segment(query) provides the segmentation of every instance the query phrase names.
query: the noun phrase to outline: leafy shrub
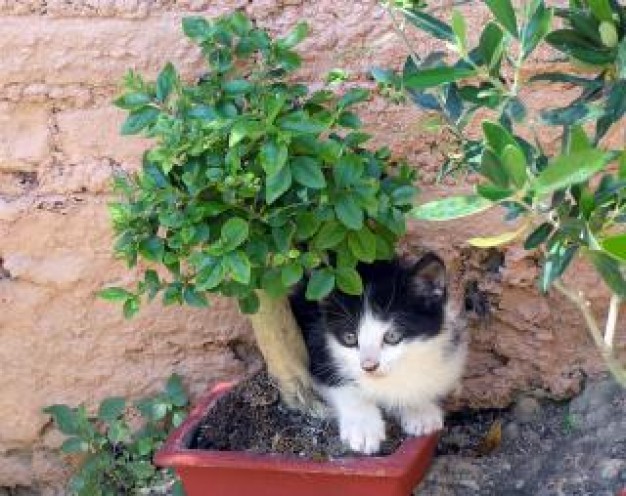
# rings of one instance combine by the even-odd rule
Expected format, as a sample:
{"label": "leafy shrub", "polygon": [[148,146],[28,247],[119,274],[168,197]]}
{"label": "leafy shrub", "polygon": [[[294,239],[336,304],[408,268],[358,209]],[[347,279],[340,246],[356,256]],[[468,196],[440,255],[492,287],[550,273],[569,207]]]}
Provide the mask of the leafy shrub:
{"label": "leafy shrub", "polygon": [[370,151],[363,146],[369,139],[353,106],[368,99],[368,91],[354,87],[340,96],[327,87],[311,93],[305,85],[289,82],[302,61],[293,48],[305,38],[308,28],[301,22],[286,37],[272,40],[266,31],[255,27],[240,11],[211,21],[195,16],[183,20],[183,32],[200,47],[209,68],[196,83],[185,84],[172,64],[167,64],[153,84],[132,72],[126,78],[124,92],[115,103],[130,113],[121,130],[125,134],[142,133],[156,141],[144,157],[141,171],[136,177],[118,177],[117,190],[123,198],[110,209],[117,237],[115,251],[133,267],[139,258],[165,266],[170,276],[162,278],[150,268],[134,292],[119,288],[107,288],[100,294],[106,299],[123,302],[127,317],[137,312],[142,295],[151,299],[162,290],[164,304],[185,303],[197,307],[207,306],[206,291],[236,298],[243,312],[255,313],[259,306],[258,289],[280,298],[308,272],[307,298],[321,299],[336,287],[349,294],[360,294],[363,286],[355,267],[358,261],[368,262],[392,256],[395,242],[405,232],[405,216],[412,206],[414,173],[404,165],[395,167],[386,148]]}
{"label": "leafy shrub", "polygon": [[[174,474],[169,470],[157,469],[152,463],[153,454],[161,445],[170,431],[181,424],[186,415],[188,404],[188,399],[179,377],[173,374],[168,380],[164,391],[156,396],[138,401],[133,407],[129,407],[123,397],[108,397],[100,403],[96,416],[89,415],[84,405],[74,408],[67,405],[58,404],[46,407],[43,411],[51,415],[58,429],[67,436],[61,447],[62,452],[81,456],[81,462],[69,485],[70,494],[78,496],[114,496],[140,494],[142,490],[161,488],[174,484],[174,495],[184,495],[180,482],[174,482]],[[143,417],[142,426],[134,431],[129,424],[129,414],[137,412]]]}
{"label": "leafy shrub", "polygon": [[[373,71],[373,76],[388,93],[409,99],[421,108],[439,116],[440,128],[453,135],[459,150],[442,165],[442,176],[460,171],[477,173],[482,180],[472,195],[446,198],[418,206],[413,213],[416,218],[439,221],[471,215],[496,206],[504,207],[506,221],[518,220],[514,230],[490,237],[469,239],[469,243],[481,247],[496,246],[518,240],[529,250],[536,250],[544,256],[538,285],[543,293],[554,286],[576,304],[583,313],[595,340],[616,376],[626,384],[626,374],[615,361],[611,351],[619,303],[626,295],[624,265],[626,258],[626,150],[608,150],[601,141],[611,127],[621,121],[626,111],[626,8],[614,0],[570,0],[568,8],[551,8],[541,0],[524,2],[523,8],[516,10],[509,0],[484,0],[493,17],[483,26],[476,46],[470,46],[466,21],[460,11],[454,10],[449,24],[419,8],[387,6],[396,28],[408,43],[397,14],[402,15],[406,23],[441,41],[447,52],[437,51],[421,56],[412,51],[401,71],[380,68]],[[564,285],[561,277],[579,255],[591,262],[613,294],[604,337],[583,296]],[[537,115],[528,108],[521,94],[523,89],[531,89],[538,83],[569,83],[580,89],[579,95],[564,108],[542,108]],[[568,56],[573,64],[567,71],[538,73],[529,79],[523,78],[523,69],[535,51],[544,42]],[[542,128],[559,130],[560,150],[553,156],[542,143]],[[467,131],[479,111],[483,117],[480,137],[474,137]],[[561,18],[562,28],[551,30],[554,18]]]}

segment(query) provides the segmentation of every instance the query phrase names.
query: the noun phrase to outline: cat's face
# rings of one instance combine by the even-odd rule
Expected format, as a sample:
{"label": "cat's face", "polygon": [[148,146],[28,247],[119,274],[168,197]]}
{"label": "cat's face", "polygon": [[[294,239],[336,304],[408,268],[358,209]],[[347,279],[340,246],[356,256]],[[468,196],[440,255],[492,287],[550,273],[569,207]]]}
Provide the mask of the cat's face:
{"label": "cat's face", "polygon": [[444,265],[436,255],[427,255],[411,267],[404,267],[396,262],[379,262],[373,265],[358,267],[366,290],[362,297],[349,296],[342,293],[334,293],[323,303],[323,314],[328,335],[328,347],[341,371],[342,376],[355,380],[385,376],[393,372],[394,366],[405,357],[410,349],[439,334],[443,324],[446,295]]}

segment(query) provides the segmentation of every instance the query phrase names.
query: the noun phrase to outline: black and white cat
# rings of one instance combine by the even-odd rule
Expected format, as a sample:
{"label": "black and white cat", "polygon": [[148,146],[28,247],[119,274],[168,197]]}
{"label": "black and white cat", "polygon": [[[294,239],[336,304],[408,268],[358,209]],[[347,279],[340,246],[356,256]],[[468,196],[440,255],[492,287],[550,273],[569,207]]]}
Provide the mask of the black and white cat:
{"label": "black and white cat", "polygon": [[421,435],[440,429],[443,424],[443,413],[438,401],[457,387],[462,372],[466,350],[460,327],[453,325],[447,311],[447,293],[445,267],[440,258],[433,254],[428,254],[409,267],[398,259],[359,265],[358,269],[364,284],[364,296],[351,296],[336,290],[319,303],[306,301],[302,287],[291,296],[292,309],[303,334],[310,358],[310,370],[317,391],[330,406],[338,420],[341,438],[352,450],[370,454],[377,452],[385,436],[385,428],[381,409],[399,419],[405,432],[412,435]]}

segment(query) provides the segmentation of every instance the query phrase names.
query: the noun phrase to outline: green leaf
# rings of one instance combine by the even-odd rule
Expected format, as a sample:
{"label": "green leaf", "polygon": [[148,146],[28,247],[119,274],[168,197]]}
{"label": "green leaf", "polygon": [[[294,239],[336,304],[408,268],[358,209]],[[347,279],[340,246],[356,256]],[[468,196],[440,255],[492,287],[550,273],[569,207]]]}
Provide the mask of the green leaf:
{"label": "green leaf", "polygon": [[323,189],[326,185],[326,181],[322,169],[322,165],[320,161],[314,158],[306,156],[298,156],[292,160],[290,165],[292,174],[295,181],[304,186],[314,189]]}
{"label": "green leaf", "polygon": [[133,110],[123,124],[121,128],[121,135],[132,135],[137,134],[147,127],[155,122],[160,114],[160,110],[151,106],[143,107],[137,110]]}
{"label": "green leaf", "polygon": [[327,129],[327,126],[318,122],[313,121],[305,112],[292,112],[284,117],[281,118],[276,122],[281,129],[299,134],[312,134],[316,135],[321,133]]}
{"label": "green leaf", "polygon": [[245,94],[251,91],[255,87],[251,82],[244,79],[234,79],[236,80],[231,80],[224,83],[223,88],[224,92],[228,95],[232,96]]}
{"label": "green leaf", "polygon": [[268,176],[274,175],[284,167],[287,161],[288,155],[288,151],[287,146],[283,143],[278,143],[275,138],[271,137],[262,145],[259,153],[259,157],[262,168]]}
{"label": "green leaf", "polygon": [[403,185],[397,187],[392,190],[390,196],[395,206],[396,205],[412,205],[417,192],[415,187],[410,185]]}
{"label": "green leaf", "polygon": [[257,121],[246,120],[236,121],[231,130],[229,140],[229,147],[233,147],[244,139],[246,138],[255,139],[262,135],[264,131],[263,124]]}
{"label": "green leaf", "polygon": [[298,44],[305,39],[309,31],[308,26],[306,22],[299,22],[296,26],[286,37],[278,40],[277,44],[283,49],[290,49],[294,47]]}
{"label": "green leaf", "polygon": [[336,272],[336,281],[338,288],[346,294],[355,295],[361,295],[363,291],[363,284],[360,275],[354,268],[348,267],[339,267]]}
{"label": "green leaf", "polygon": [[288,287],[283,284],[281,270],[277,268],[273,268],[265,272],[262,277],[261,281],[261,285],[263,289],[270,297],[274,298],[278,298],[282,297],[286,295],[288,291]]}
{"label": "green leaf", "polygon": [[569,131],[567,143],[567,154],[570,155],[590,149],[592,145],[583,128],[579,125],[575,125],[570,128]]}
{"label": "green leaf", "polygon": [[560,189],[586,181],[606,166],[615,156],[615,154],[596,149],[588,149],[572,155],[562,155],[558,157],[541,172],[532,185],[534,190],[539,195],[546,195]]}
{"label": "green leaf", "polygon": [[577,247],[572,245],[566,245],[562,242],[558,242],[553,245],[545,259],[541,276],[539,282],[540,290],[546,293],[554,281],[560,278],[571,262],[577,250]]}
{"label": "green leaf", "polygon": [[266,202],[268,205],[273,203],[289,189],[292,183],[292,177],[290,168],[285,167],[276,173],[266,178]]}
{"label": "green leaf", "polygon": [[173,405],[179,407],[183,407],[187,406],[189,400],[184,387],[180,376],[176,374],[172,374],[168,379],[165,387],[165,391],[169,399]]}
{"label": "green leaf", "polygon": [[306,299],[318,301],[322,299],[332,291],[335,285],[335,277],[331,270],[327,269],[320,269],[313,271],[308,282],[305,295]]}
{"label": "green leaf", "polygon": [[502,188],[490,183],[486,183],[482,184],[478,184],[476,187],[476,193],[482,197],[492,202],[498,202],[504,199],[508,198],[514,194],[514,190],[507,188]]}
{"label": "green leaf", "polygon": [[454,67],[442,66],[425,69],[419,69],[404,77],[403,83],[406,88],[413,90],[422,90],[438,86],[474,76],[476,72],[474,68],[460,67]]}
{"label": "green leaf", "polygon": [[248,315],[256,313],[260,307],[260,300],[255,292],[251,292],[247,296],[238,299],[239,307],[242,313]]}
{"label": "green leaf", "polygon": [[138,250],[141,255],[147,260],[157,262],[161,262],[162,259],[165,252],[164,241],[157,236],[150,236],[152,237],[143,240],[139,242],[138,246]]}
{"label": "green leaf", "polygon": [[600,21],[613,22],[613,10],[611,4],[609,0],[586,0],[592,12],[596,18]]}
{"label": "green leaf", "polygon": [[481,34],[478,48],[487,66],[491,68],[498,64],[502,56],[504,48],[503,42],[504,34],[501,28],[493,22],[489,22],[483,30]]}
{"label": "green leaf", "polygon": [[282,267],[281,272],[281,279],[284,286],[290,287],[300,281],[303,276],[304,272],[302,266],[296,262],[292,262]]}
{"label": "green leaf", "polygon": [[610,90],[605,105],[605,114],[598,121],[596,127],[596,132],[595,141],[598,142],[608,131],[612,125],[622,119],[622,118],[626,113],[626,80],[620,80],[615,83]]}
{"label": "green leaf", "polygon": [[208,38],[211,33],[211,26],[205,18],[198,16],[190,16],[183,18],[182,22],[183,32],[188,37],[195,40],[203,40]]}
{"label": "green leaf", "polygon": [[279,226],[272,227],[271,231],[273,240],[276,247],[278,251],[283,252],[287,252],[291,248],[292,240],[295,230],[294,223],[290,222],[285,225],[278,227]]}
{"label": "green leaf", "polygon": [[499,158],[503,157],[504,148],[508,145],[520,148],[519,146],[511,134],[503,126],[496,122],[485,120],[482,124],[483,133],[488,146],[494,151]]}
{"label": "green leaf", "polygon": [[230,275],[233,280],[242,284],[247,284],[250,282],[251,272],[251,264],[246,254],[241,251],[237,251],[227,254],[224,258],[224,263]]}
{"label": "green leaf", "polygon": [[421,10],[415,9],[401,9],[401,11],[409,22],[416,27],[439,39],[451,42],[455,42],[455,35],[450,26]]}
{"label": "green leaf", "polygon": [[337,246],[346,237],[347,231],[343,225],[335,221],[329,221],[324,224],[315,237],[313,243],[316,248],[320,250],[325,250]]}
{"label": "green leaf", "polygon": [[551,223],[545,222],[536,228],[533,232],[529,234],[524,243],[524,248],[527,250],[531,250],[536,248],[545,241],[549,237],[553,230],[553,227]]}
{"label": "green leaf", "polygon": [[358,230],[362,228],[364,219],[364,213],[362,208],[357,203],[353,195],[342,195],[337,200],[335,206],[335,211],[338,218],[347,228],[354,230]]}
{"label": "green leaf", "polygon": [[589,104],[582,102],[578,102],[563,108],[549,109],[541,109],[540,114],[541,120],[548,125],[569,126],[586,122],[586,121],[595,120],[604,114],[604,110],[600,107],[596,105]]}
{"label": "green leaf", "polygon": [[341,157],[333,170],[333,174],[336,182],[339,187],[345,187],[354,185],[360,180],[364,172],[364,166],[362,158],[354,154],[346,154]]}
{"label": "green leaf", "polygon": [[246,241],[249,235],[249,228],[248,224],[244,219],[237,217],[232,217],[223,224],[221,231],[221,241],[224,252],[232,251]]}
{"label": "green leaf", "polygon": [[309,212],[304,212],[299,214],[296,218],[296,231],[295,236],[298,241],[302,241],[311,238],[317,231],[322,222],[315,213]]}
{"label": "green leaf", "polygon": [[522,33],[522,41],[523,59],[527,58],[544,38],[550,30],[553,14],[553,10],[550,8],[546,8],[543,1],[537,3],[537,8],[531,16]]}
{"label": "green leaf", "polygon": [[127,110],[133,110],[137,108],[145,106],[152,102],[152,98],[148,94],[139,92],[129,92],[131,93],[126,93],[121,96],[114,101],[114,105],[120,108]]}
{"label": "green leaf", "polygon": [[196,277],[195,282],[196,290],[201,291],[213,290],[223,281],[225,274],[225,269],[220,261],[216,261],[199,271]]}
{"label": "green leaf", "polygon": [[74,435],[79,434],[79,430],[78,417],[76,411],[68,406],[66,405],[56,404],[47,407],[43,409],[43,412],[51,415],[60,432],[67,435]]}
{"label": "green leaf", "polygon": [[139,299],[135,297],[126,300],[123,306],[123,314],[126,319],[130,319],[131,318],[138,313],[139,309]]}
{"label": "green leaf", "polygon": [[339,108],[345,108],[367,100],[369,96],[369,91],[365,89],[359,88],[354,88],[347,91],[340,99],[337,104]]}
{"label": "green leaf", "polygon": [[178,77],[176,70],[172,64],[169,61],[159,74],[156,83],[156,98],[161,102],[165,102],[175,85]]}
{"label": "green leaf", "polygon": [[503,164],[508,176],[517,188],[522,188],[527,180],[527,167],[526,158],[524,154],[518,146],[507,144],[503,150],[502,159]]}
{"label": "green leaf", "polygon": [[512,35],[517,39],[519,36],[515,11],[510,0],[484,0],[498,22]]}
{"label": "green leaf", "polygon": [[209,306],[208,300],[205,295],[201,292],[197,291],[194,287],[190,286],[185,286],[182,293],[184,302],[190,306],[200,308],[204,308]]}
{"label": "green leaf", "polygon": [[359,231],[351,231],[348,236],[348,245],[353,255],[359,260],[369,263],[374,262],[376,255],[376,236],[365,226]]}
{"label": "green leaf", "polygon": [[455,219],[475,214],[486,210],[494,205],[494,203],[477,195],[449,197],[433,201],[417,206],[412,210],[410,215],[414,218],[421,220],[434,221],[442,221]]}
{"label": "green leaf", "polygon": [[626,263],[626,234],[622,233],[623,234],[619,234],[605,238],[601,241],[601,245],[603,250],[608,253],[612,256]]}
{"label": "green leaf", "polygon": [[120,418],[123,414],[125,410],[126,406],[126,400],[122,397],[111,397],[103,400],[99,406],[98,415],[98,419],[105,422],[109,423]]}
{"label": "green leaf", "polygon": [[462,13],[455,9],[454,8],[452,15],[451,25],[456,38],[457,45],[459,49],[460,53],[467,53],[467,27],[465,19]]}
{"label": "green leaf", "polygon": [[622,80],[626,79],[626,35],[622,40],[618,46],[618,51],[617,55],[616,62],[617,77]]}
{"label": "green leaf", "polygon": [[110,287],[102,290],[98,292],[98,296],[103,299],[109,301],[120,302],[125,301],[133,296],[133,294],[126,290],[122,288],[116,287]]}
{"label": "green leaf", "polygon": [[485,148],[481,158],[480,173],[494,183],[497,187],[505,189],[509,184],[509,177],[505,168],[494,152],[487,148]]}
{"label": "green leaf", "polygon": [[620,270],[620,264],[618,261],[602,252],[598,251],[589,251],[587,255],[596,269],[612,292],[622,298],[626,298],[626,282]]}
{"label": "green leaf", "polygon": [[60,448],[63,453],[71,454],[80,453],[86,453],[89,449],[89,444],[82,439],[78,437],[70,437],[63,442]]}
{"label": "green leaf", "polygon": [[615,58],[615,50],[604,47],[599,47],[573,29],[560,29],[551,32],[545,38],[546,42],[558,50],[582,62],[597,66],[602,66],[613,62]]}
{"label": "green leaf", "polygon": [[121,421],[114,421],[110,426],[106,433],[106,435],[110,442],[114,444],[123,443],[125,444],[129,442],[131,433],[129,427],[125,422]]}

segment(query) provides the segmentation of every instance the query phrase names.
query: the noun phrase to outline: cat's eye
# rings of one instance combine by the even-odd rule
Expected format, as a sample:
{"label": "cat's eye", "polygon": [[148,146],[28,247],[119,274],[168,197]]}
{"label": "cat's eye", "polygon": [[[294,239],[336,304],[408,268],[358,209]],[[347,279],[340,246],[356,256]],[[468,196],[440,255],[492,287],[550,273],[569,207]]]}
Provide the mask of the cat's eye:
{"label": "cat's eye", "polygon": [[352,347],[357,345],[358,340],[357,335],[355,332],[349,331],[344,333],[343,332],[342,339],[343,343],[347,346]]}
{"label": "cat's eye", "polygon": [[383,339],[386,344],[394,345],[400,343],[398,342],[402,341],[403,337],[402,333],[396,330],[392,329],[391,329],[384,334]]}

